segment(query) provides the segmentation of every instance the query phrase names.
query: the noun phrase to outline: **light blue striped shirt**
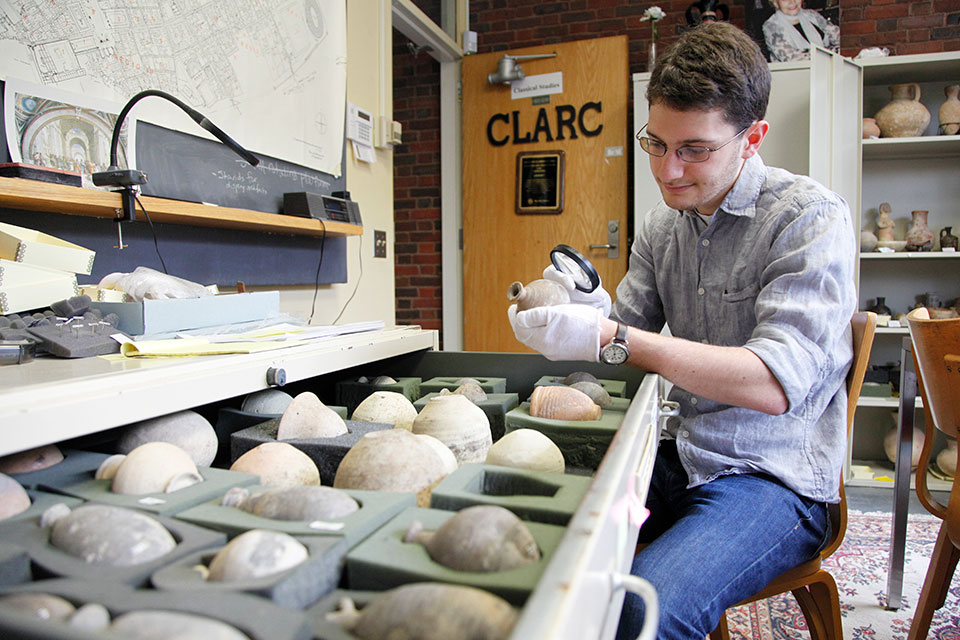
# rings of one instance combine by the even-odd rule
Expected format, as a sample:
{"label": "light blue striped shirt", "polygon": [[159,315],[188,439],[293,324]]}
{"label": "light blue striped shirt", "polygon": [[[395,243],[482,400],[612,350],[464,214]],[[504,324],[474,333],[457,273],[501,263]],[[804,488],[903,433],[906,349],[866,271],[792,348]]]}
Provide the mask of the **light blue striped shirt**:
{"label": "light blue striped shirt", "polygon": [[857,249],[849,208],[842,198],[811,179],[765,165],[757,154],[747,160],[739,177],[708,225],[693,212],[678,212],[662,202],[638,223],[627,274],[619,285],[611,318],[642,329],[659,332],[666,321],[673,336],[715,345],[744,346],[760,357],[783,387],[790,406],[785,414],[773,416],[696,396],[675,386],[669,396],[680,404],[680,417],[668,420],[667,432],[677,439],[678,451],[692,487],[726,474],[759,472],[774,476],[797,493],[819,501],[838,502],[841,470],[846,450],[846,375],[852,359],[850,320],[857,304],[854,278]]}

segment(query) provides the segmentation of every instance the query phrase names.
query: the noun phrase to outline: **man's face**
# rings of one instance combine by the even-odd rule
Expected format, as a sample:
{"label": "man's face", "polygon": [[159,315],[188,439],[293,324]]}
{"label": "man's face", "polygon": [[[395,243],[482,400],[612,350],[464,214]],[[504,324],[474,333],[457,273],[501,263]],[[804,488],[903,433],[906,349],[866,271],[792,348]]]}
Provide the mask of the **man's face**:
{"label": "man's face", "polygon": [[714,212],[736,180],[744,163],[747,132],[709,155],[707,161],[696,163],[685,162],[677,156],[676,149],[682,146],[701,146],[715,149],[738,134],[738,129],[725,121],[720,109],[705,111],[678,111],[659,103],[653,103],[650,108],[648,124],[643,134],[668,146],[667,154],[662,157],[650,156],[650,168],[667,205],[678,210],[696,209],[706,216]]}
{"label": "man's face", "polygon": [[777,5],[781,12],[788,16],[796,16],[802,8],[802,0],[778,0]]}

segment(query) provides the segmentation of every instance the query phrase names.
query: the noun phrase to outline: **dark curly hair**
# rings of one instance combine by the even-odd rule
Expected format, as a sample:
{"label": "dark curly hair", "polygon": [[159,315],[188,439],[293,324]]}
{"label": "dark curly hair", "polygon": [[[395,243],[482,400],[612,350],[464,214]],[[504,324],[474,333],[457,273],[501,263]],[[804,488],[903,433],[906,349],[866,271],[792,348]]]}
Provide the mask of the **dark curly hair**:
{"label": "dark curly hair", "polygon": [[743,30],[724,22],[707,22],[687,32],[655,62],[646,94],[649,105],[660,103],[679,111],[723,109],[726,121],[739,130],[764,117],[768,102],[771,80],[769,67],[758,45]]}

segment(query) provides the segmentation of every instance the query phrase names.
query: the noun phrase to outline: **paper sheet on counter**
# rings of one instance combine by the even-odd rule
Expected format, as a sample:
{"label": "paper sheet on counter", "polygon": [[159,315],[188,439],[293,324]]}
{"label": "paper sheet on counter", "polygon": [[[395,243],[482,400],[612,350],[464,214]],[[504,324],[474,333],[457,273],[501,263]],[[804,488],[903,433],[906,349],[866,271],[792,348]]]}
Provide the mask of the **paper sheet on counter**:
{"label": "paper sheet on counter", "polygon": [[126,341],[121,343],[121,354],[126,357],[181,357],[207,355],[217,355],[243,353],[251,353],[284,348],[306,343],[302,340],[214,343],[202,338],[177,339],[165,340]]}

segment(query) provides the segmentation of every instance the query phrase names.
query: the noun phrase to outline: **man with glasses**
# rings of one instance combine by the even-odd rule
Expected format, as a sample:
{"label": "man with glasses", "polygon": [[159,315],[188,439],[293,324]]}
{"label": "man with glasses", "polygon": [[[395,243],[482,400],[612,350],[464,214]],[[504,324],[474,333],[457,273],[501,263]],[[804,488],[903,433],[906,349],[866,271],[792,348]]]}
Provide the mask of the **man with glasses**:
{"label": "man with glasses", "polygon": [[[650,119],[637,135],[664,200],[638,222],[627,274],[619,285],[611,314],[609,295],[600,288],[588,295],[576,291],[568,277],[549,266],[543,276],[563,282],[571,291],[571,304],[508,312],[517,339],[552,359],[626,363],[658,374],[674,384],[669,398],[679,403],[679,416],[667,420],[646,502],[651,514],[639,533],[646,544],[635,558],[631,572],[652,582],[661,599],[658,638],[703,638],[714,629],[726,609],[760,590],[773,578],[813,557],[830,535],[826,504],[839,501],[839,480],[846,444],[846,374],[853,356],[849,320],[857,305],[854,283],[856,243],[848,205],[838,196],[809,178],[766,166],[757,153],[770,126],[764,119],[770,87],[770,72],[758,46],[738,28],[719,21],[688,31],[654,66],[647,92]],[[635,638],[643,619],[643,601],[628,593],[617,637]],[[660,333],[666,323],[671,335]]]}

